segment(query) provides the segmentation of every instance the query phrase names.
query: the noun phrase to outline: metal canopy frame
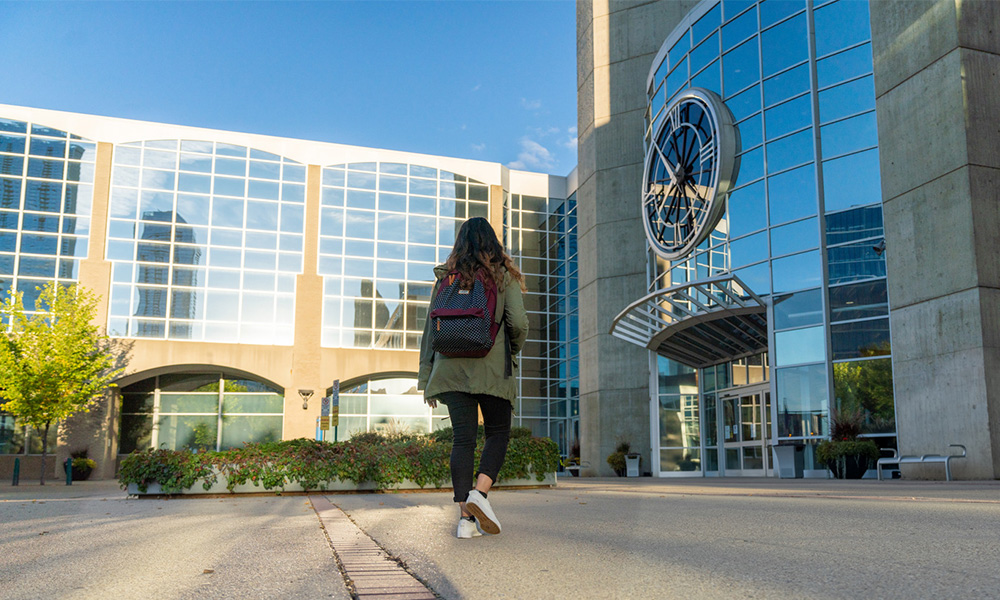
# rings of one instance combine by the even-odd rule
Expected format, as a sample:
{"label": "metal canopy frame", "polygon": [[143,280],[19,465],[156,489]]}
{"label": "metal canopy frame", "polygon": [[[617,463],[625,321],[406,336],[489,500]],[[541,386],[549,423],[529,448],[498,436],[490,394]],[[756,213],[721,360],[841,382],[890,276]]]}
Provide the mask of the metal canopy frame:
{"label": "metal canopy frame", "polygon": [[735,275],[729,274],[692,282],[688,282],[656,291],[632,303],[614,318],[610,332],[615,337],[646,348],[666,357],[692,367],[701,368],[760,353],[768,348],[766,301],[756,294]]}

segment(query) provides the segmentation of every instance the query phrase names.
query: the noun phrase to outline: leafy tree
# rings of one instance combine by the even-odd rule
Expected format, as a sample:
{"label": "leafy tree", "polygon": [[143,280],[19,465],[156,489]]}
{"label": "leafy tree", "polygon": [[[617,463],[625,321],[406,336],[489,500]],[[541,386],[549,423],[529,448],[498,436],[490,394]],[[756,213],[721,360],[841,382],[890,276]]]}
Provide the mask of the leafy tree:
{"label": "leafy tree", "polygon": [[122,356],[118,347],[93,325],[98,299],[92,292],[76,285],[59,285],[50,282],[42,288],[33,314],[25,311],[21,293],[10,292],[0,308],[4,329],[0,336],[0,408],[14,415],[17,420],[43,433],[41,485],[45,483],[45,468],[49,427],[79,412],[88,412],[113,384],[114,380],[123,373],[127,356]]}

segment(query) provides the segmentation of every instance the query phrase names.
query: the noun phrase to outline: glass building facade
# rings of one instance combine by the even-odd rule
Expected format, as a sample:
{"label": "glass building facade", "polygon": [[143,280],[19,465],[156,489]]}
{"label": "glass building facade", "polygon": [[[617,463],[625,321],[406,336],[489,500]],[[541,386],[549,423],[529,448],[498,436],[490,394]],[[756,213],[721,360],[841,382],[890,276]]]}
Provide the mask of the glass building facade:
{"label": "glass building facade", "polygon": [[[109,336],[133,342],[131,373],[123,381],[109,416],[119,455],[149,447],[198,450],[224,449],[251,442],[312,435],[322,387],[312,404],[297,396],[296,371],[312,359],[343,382],[338,430],[314,434],[342,440],[358,432],[382,429],[428,432],[448,425],[446,408],[428,409],[416,387],[417,356],[436,267],[450,253],[458,227],[469,217],[491,218],[527,278],[531,333],[523,360],[522,400],[517,403],[515,424],[557,440],[564,454],[573,438],[577,401],[575,291],[575,200],[532,194],[566,188],[565,178],[509,171],[500,165],[145,123],[113,123],[103,118],[10,107],[14,114],[45,112],[64,125],[59,129],[27,119],[0,118],[0,291],[22,292],[29,310],[34,308],[37,287],[51,280],[96,287]],[[33,454],[40,450],[40,438],[0,411],[0,455]],[[106,219],[97,230],[107,234],[90,248],[91,219]],[[98,142],[104,142],[104,166],[97,167]],[[87,277],[79,277],[81,260],[90,264]],[[58,429],[52,428],[50,448],[57,446]],[[74,123],[89,134],[75,135]]]}
{"label": "glass building facade", "polygon": [[574,196],[564,199],[512,194],[505,197],[503,211],[505,244],[524,276],[528,289],[525,299],[530,329],[519,359],[521,374],[515,424],[530,428],[535,436],[550,437],[559,443],[561,454],[566,454],[579,435],[579,349],[577,294],[576,201]]}
{"label": "glass building facade", "polygon": [[831,416],[840,410],[862,410],[870,436],[887,436],[879,445],[892,446],[895,429],[873,70],[868,4],[851,0],[762,2],[726,0],[702,2],[667,39],[651,70],[646,127],[647,148],[673,98],[691,86],[717,92],[733,114],[740,136],[739,169],[724,215],[709,237],[686,257],[668,262],[650,255],[649,291],[734,273],[749,289],[767,300],[768,352],[696,370],[659,357],[658,361],[659,418],[653,436],[661,473],[763,474],[772,468],[768,448],[775,443],[799,442],[806,444],[806,470],[826,468],[813,462],[812,444],[828,435]]}

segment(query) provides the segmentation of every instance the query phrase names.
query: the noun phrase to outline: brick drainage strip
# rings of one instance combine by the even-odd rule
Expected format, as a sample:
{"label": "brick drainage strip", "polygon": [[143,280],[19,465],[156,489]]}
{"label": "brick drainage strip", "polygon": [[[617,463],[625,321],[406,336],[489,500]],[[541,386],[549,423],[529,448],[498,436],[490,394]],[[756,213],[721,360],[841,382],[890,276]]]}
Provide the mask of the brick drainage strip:
{"label": "brick drainage strip", "polygon": [[352,597],[361,600],[438,600],[439,596],[418,580],[364,532],[354,524],[343,511],[322,495],[311,495],[309,499],[321,522]]}

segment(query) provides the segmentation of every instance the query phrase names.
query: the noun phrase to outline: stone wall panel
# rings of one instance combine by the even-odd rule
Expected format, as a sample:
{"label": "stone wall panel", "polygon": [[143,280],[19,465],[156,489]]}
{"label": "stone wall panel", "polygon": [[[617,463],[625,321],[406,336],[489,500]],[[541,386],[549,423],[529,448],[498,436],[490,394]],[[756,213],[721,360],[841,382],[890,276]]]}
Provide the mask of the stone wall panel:
{"label": "stone wall panel", "polygon": [[975,287],[977,283],[972,215],[969,199],[968,169],[962,168],[884,203],[883,207],[885,228],[886,252],[890,303],[893,310],[919,302]]}
{"label": "stone wall panel", "polygon": [[963,47],[1000,55],[1000,3],[995,0],[957,0],[958,33],[958,44]]}
{"label": "stone wall panel", "polygon": [[893,88],[891,92],[876,99],[883,200],[888,200],[953,171],[968,163],[965,111],[965,97],[961,80],[961,53],[957,49]]}
{"label": "stone wall panel", "polygon": [[[893,361],[899,452],[904,455],[945,454],[950,453],[949,444],[958,443],[966,445],[970,457],[954,462],[953,477],[979,479],[997,477],[992,456],[987,390],[985,385],[984,354],[981,348],[937,355],[934,360]],[[904,465],[904,476],[944,479],[943,466],[937,465],[912,469]],[[907,323],[913,327],[921,327],[921,323]],[[896,319],[893,326],[904,321]]]}
{"label": "stone wall panel", "polygon": [[879,0],[870,4],[870,14],[875,73],[876,97],[882,95],[958,47],[955,0]]}
{"label": "stone wall panel", "polygon": [[961,68],[965,87],[968,136],[968,160],[972,165],[1000,168],[1000,102],[996,101],[1000,87],[1000,55],[973,50],[963,50]]}

